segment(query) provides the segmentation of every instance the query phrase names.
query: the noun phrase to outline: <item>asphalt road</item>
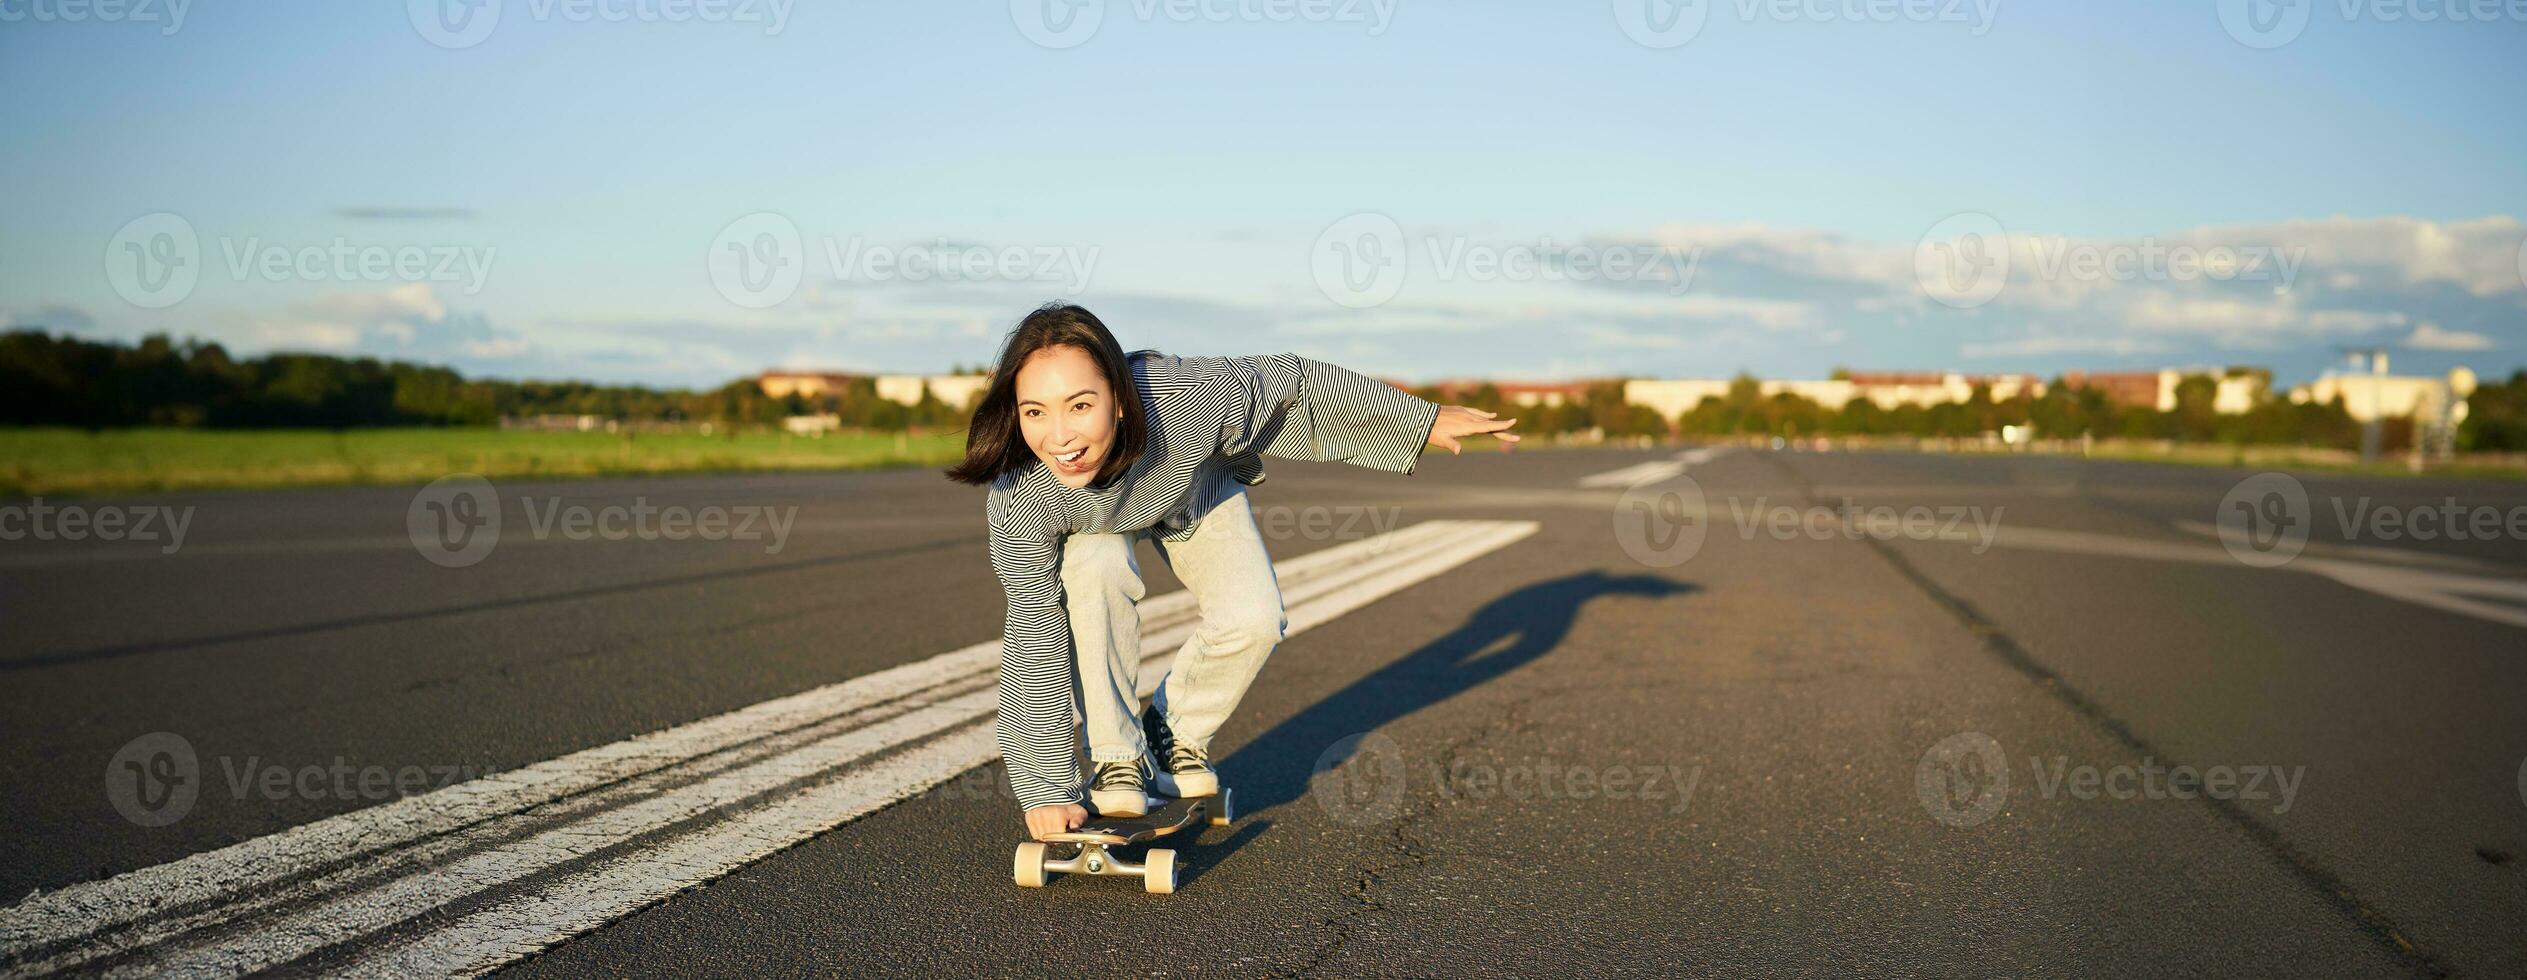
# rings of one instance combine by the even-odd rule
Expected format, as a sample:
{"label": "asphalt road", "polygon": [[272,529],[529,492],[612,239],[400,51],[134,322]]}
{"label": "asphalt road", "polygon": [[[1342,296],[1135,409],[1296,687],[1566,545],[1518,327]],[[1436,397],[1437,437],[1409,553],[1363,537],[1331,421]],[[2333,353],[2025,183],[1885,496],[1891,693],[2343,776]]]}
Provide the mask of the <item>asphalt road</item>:
{"label": "asphalt road", "polygon": [[[981,493],[920,472],[501,483],[488,550],[440,548],[414,520],[464,512],[446,489],[323,490],[47,502],[157,524],[156,540],[0,540],[0,827],[0,971],[427,972],[467,964],[535,976],[888,974],[2192,976],[2527,976],[2527,486],[2511,483],[2305,477],[2071,459],[1605,449],[1428,458],[1414,477],[1275,461],[1253,498],[1301,629],[1286,639],[1214,748],[1240,817],[1185,844],[1180,892],[1152,897],[1127,880],[1067,876],[1036,890],[1009,881],[1018,815],[967,714],[974,679],[938,667],[997,638],[1001,598],[985,560]],[[1439,521],[1419,541],[1492,536],[1445,555],[1383,546]],[[816,710],[708,720],[822,690]],[[1180,587],[1143,546],[1152,600]]]}

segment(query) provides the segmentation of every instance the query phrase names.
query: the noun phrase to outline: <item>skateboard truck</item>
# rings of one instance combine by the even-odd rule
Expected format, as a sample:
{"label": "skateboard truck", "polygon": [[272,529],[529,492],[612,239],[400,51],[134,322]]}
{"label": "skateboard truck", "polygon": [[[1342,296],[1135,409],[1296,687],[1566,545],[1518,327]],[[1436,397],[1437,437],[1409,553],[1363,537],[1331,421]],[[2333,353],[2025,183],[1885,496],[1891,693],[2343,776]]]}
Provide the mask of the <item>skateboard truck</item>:
{"label": "skateboard truck", "polygon": [[[1147,842],[1193,825],[1207,817],[1210,826],[1228,826],[1234,818],[1232,792],[1224,787],[1217,796],[1179,799],[1154,798],[1150,814],[1136,818],[1093,818],[1080,829],[1020,843],[1015,853],[1014,878],[1020,887],[1044,887],[1051,873],[1141,877],[1147,893],[1172,894],[1179,880],[1175,849],[1150,847],[1139,864],[1123,858],[1111,848]],[[1053,858],[1048,847],[1055,843],[1077,844],[1079,851],[1067,857]]]}

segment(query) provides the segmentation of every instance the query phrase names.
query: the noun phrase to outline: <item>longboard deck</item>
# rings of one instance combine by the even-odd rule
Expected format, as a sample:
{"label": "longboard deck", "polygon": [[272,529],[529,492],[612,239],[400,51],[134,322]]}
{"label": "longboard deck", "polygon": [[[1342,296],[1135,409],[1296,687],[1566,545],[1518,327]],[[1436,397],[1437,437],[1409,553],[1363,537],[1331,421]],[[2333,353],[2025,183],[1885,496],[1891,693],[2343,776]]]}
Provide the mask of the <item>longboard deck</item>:
{"label": "longboard deck", "polygon": [[1173,799],[1152,796],[1153,807],[1148,814],[1138,817],[1115,817],[1093,816],[1076,830],[1046,836],[1042,839],[1049,842],[1119,844],[1136,843],[1169,834],[1195,823],[1215,810],[1217,804],[1216,797],[1177,798]]}

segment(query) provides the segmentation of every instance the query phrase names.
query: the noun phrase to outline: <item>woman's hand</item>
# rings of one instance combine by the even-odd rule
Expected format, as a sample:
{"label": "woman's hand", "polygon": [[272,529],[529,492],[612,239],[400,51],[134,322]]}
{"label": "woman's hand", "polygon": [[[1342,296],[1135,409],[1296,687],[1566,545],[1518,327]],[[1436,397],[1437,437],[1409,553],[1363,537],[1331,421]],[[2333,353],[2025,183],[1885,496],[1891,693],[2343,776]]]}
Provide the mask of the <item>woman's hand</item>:
{"label": "woman's hand", "polygon": [[1085,807],[1075,803],[1042,806],[1029,809],[1025,812],[1025,819],[1030,837],[1041,840],[1051,835],[1075,829],[1084,824],[1087,814]]}
{"label": "woman's hand", "polygon": [[1512,449],[1521,437],[1508,431],[1516,423],[1517,419],[1497,420],[1495,414],[1462,406],[1446,406],[1441,409],[1428,438],[1428,444],[1446,449],[1454,455],[1462,452],[1458,437],[1490,434],[1504,444],[1504,450]]}

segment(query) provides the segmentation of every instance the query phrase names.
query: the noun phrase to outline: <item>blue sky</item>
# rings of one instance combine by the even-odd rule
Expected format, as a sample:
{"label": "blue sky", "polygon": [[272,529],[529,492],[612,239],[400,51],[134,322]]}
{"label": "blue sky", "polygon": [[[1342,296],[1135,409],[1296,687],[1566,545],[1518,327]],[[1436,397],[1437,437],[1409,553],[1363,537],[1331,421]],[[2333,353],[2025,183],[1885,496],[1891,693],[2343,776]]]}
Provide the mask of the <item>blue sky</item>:
{"label": "blue sky", "polygon": [[[1100,312],[1127,344],[1209,354],[1291,349],[1393,377],[1820,376],[1835,367],[2039,371],[2260,363],[2298,380],[2336,363],[2338,346],[2390,346],[2400,371],[2527,365],[2526,19],[2466,0],[2070,4],[1860,0],[1417,4],[1409,0],[1057,0],[825,3],[516,0],[171,4],[70,21],[58,0],[0,2],[0,124],[0,311],[14,321],[97,336],[193,335],[247,350],[312,349],[451,363],[473,374],[709,385],[772,366],[921,371],[987,360],[1000,333],[1038,301],[1069,298]],[[980,271],[956,281],[917,273],[944,260]],[[2208,256],[2220,272],[2149,260]]]}

